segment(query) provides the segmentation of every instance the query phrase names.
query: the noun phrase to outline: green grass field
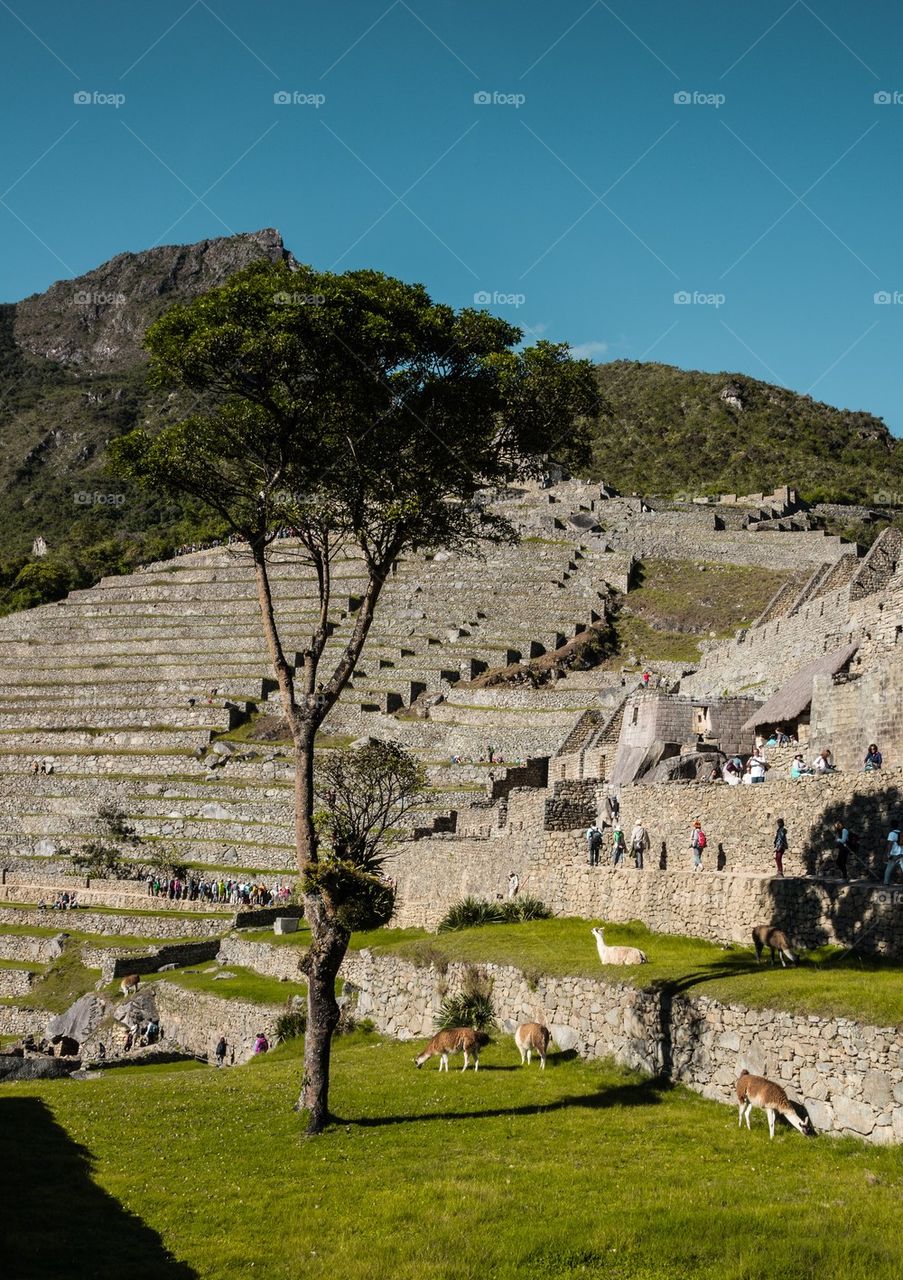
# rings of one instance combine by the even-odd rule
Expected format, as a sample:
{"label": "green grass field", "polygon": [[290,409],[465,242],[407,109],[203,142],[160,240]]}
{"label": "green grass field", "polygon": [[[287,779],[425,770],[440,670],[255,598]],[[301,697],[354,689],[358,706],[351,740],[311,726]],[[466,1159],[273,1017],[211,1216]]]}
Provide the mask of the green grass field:
{"label": "green grass field", "polygon": [[[859,958],[828,947],[805,953],[798,968],[771,967],[766,958],[759,967],[751,946],[720,946],[700,939],[652,933],[640,922],[604,925],[607,944],[637,946],[647,954],[649,964],[629,967],[601,966],[590,929],[599,922],[568,917],[520,924],[488,926],[435,935],[420,929],[382,930],[352,935],[351,948],[394,953],[422,963],[430,950],[450,960],[511,965],[523,970],[529,976],[578,974],[643,987],[667,984],[673,992],[708,996],[722,1002],[808,1014],[848,1017],[882,1026],[903,1024],[903,964],[872,958]],[[303,926],[298,933],[276,937],[265,930],[243,931],[238,936],[283,945],[306,946],[309,938]]]}
{"label": "green grass field", "polygon": [[903,1193],[900,1153],[827,1138],[804,1139],[783,1124],[770,1143],[764,1118],[757,1113],[751,1134],[737,1129],[736,1110],[603,1064],[553,1057],[546,1071],[521,1069],[510,1038],[485,1048],[480,1073],[413,1069],[412,1048],[358,1032],[336,1042],[332,1105],[341,1122],[315,1141],[300,1138],[301,1119],[290,1109],[300,1082],[299,1042],[237,1069],[132,1068],[106,1072],[97,1080],[4,1086],[0,1092],[0,1166],[13,1185],[0,1200],[0,1224],[5,1220],[3,1274],[17,1280],[60,1273],[97,1280],[212,1280],[235,1276],[426,1280],[521,1276],[621,1280],[896,1280],[903,1271],[903,1240],[897,1226]]}

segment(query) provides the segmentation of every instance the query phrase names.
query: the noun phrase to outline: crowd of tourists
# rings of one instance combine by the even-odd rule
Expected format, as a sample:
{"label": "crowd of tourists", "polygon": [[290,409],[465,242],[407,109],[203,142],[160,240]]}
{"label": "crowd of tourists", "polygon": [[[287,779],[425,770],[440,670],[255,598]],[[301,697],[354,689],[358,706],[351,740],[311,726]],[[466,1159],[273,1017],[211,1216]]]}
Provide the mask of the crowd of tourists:
{"label": "crowd of tourists", "polygon": [[263,906],[278,905],[287,901],[292,897],[293,889],[291,885],[276,883],[268,886],[261,882],[240,881],[232,878],[203,878],[191,875],[185,877],[148,874],[146,882],[148,896],[175,901],[200,901],[238,906]]}

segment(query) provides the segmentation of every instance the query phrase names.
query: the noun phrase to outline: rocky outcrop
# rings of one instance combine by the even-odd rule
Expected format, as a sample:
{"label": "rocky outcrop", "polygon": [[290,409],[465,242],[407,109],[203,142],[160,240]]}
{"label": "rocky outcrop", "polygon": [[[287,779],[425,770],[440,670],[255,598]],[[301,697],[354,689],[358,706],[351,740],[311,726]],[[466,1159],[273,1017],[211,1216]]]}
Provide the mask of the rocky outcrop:
{"label": "rocky outcrop", "polygon": [[255,232],[201,241],[195,244],[162,246],[138,253],[123,253],[82,276],[53,284],[46,292],[27,298],[15,306],[14,335],[19,346],[33,355],[86,370],[107,372],[125,369],[144,360],[143,340],[146,327],[174,302],[189,300],[223,283],[230,275],[257,260],[279,261],[291,259],[278,231],[271,228]]}

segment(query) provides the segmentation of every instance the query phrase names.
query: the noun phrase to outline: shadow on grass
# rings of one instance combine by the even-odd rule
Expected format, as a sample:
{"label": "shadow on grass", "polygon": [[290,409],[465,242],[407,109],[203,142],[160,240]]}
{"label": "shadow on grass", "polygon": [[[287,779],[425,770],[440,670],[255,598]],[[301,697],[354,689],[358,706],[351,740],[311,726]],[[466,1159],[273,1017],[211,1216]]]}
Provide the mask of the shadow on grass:
{"label": "shadow on grass", "polygon": [[12,1280],[61,1275],[96,1280],[196,1280],[198,1272],[169,1254],[159,1235],[93,1181],[93,1158],[89,1150],[74,1142],[41,1099],[29,1097],[0,1097],[0,1270]]}
{"label": "shadow on grass", "polygon": [[633,1107],[657,1105],[673,1086],[666,1080],[650,1079],[618,1085],[587,1094],[566,1096],[550,1102],[471,1110],[465,1108],[416,1114],[361,1117],[350,1119],[335,1118],[334,1124],[365,1128],[411,1123],[540,1115],[570,1109],[600,1110],[615,1107]]}

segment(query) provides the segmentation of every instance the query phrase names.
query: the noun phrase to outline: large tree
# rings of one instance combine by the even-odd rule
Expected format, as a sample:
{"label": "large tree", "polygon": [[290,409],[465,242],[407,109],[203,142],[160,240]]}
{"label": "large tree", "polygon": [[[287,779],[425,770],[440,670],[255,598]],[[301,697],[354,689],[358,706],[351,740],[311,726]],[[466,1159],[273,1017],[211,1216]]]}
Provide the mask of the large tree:
{"label": "large tree", "polygon": [[[115,464],[134,478],[203,500],[245,541],[253,564],[263,627],[294,749],[296,850],[312,942],[306,958],[308,1018],[300,1107],[307,1110],[309,1134],[327,1124],[330,1046],[338,1015],[333,986],[350,937],[347,907],[356,885],[337,873],[329,850],[320,850],[314,825],[314,737],[355,669],[386,579],[402,555],[436,547],[474,549],[483,541],[512,540],[515,531],[482,501],[482,489],[507,485],[537,468],[550,453],[567,462],[586,457],[585,424],[599,406],[591,363],[571,360],[567,346],[543,342],[522,350],[518,328],[486,312],[436,304],[424,289],[367,269],[337,275],[295,265],[259,263],[192,303],[172,307],[147,333],[154,381],[174,391],[177,422],[127,435],[112,446]],[[297,552],[300,568],[316,583],[317,621],[296,663],[288,656],[269,575],[276,538],[290,528]],[[365,583],[356,615],[333,660],[322,662],[331,631],[332,569],[338,556],[355,555]],[[384,898],[374,903],[369,924],[384,923],[392,907]]]}

